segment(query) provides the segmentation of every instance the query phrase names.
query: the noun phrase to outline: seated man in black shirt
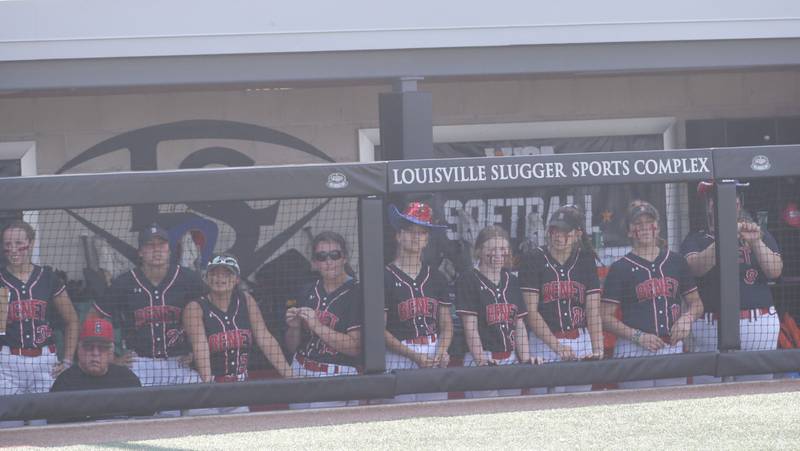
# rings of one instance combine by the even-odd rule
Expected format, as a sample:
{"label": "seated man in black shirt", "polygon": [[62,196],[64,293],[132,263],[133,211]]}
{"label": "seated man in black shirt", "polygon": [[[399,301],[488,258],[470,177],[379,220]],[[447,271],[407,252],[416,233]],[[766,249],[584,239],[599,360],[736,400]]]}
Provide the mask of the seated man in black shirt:
{"label": "seated man in black shirt", "polygon": [[[133,387],[141,387],[140,380],[129,368],[111,363],[114,359],[114,334],[112,324],[104,319],[90,318],[83,323],[79,337],[78,350],[78,364],[71,367],[59,375],[51,388],[51,392]],[[100,419],[101,418],[82,417],[84,418],[72,418],[65,421],[80,421]],[[51,424],[54,420],[48,420]]]}
{"label": "seated man in black shirt", "polygon": [[51,388],[51,392],[74,390],[85,390],[110,388],[141,387],[140,381],[134,373],[126,367],[111,363],[114,358],[114,335],[111,323],[103,319],[89,319],[84,322],[80,333],[78,351],[78,365],[72,367],[60,374]]}

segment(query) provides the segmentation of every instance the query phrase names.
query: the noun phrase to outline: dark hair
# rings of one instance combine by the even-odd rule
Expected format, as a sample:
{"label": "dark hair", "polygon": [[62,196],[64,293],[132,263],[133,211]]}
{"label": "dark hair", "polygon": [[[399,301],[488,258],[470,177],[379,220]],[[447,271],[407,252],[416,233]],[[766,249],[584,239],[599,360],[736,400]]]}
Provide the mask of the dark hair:
{"label": "dark hair", "polygon": [[[350,253],[346,241],[342,235],[336,232],[330,231],[323,231],[314,236],[311,242],[311,254],[315,253],[318,245],[323,242],[328,242],[338,244],[345,257],[349,257]],[[345,261],[344,271],[352,277],[355,277],[355,272],[350,265],[348,261]]]}
{"label": "dark hair", "polygon": [[5,233],[8,230],[16,228],[21,229],[24,231],[29,241],[34,242],[36,235],[36,233],[33,227],[28,223],[22,220],[14,220],[9,223],[3,227],[2,232],[3,237]]}
{"label": "dark hair", "polygon": [[586,232],[585,227],[586,220],[581,208],[574,204],[566,204],[558,209],[569,213],[574,217],[574,221],[580,225],[576,230],[581,231],[581,238],[577,245],[577,250],[583,251],[588,253],[594,257],[595,261],[599,262],[603,265],[602,261],[599,257],[590,238]]}
{"label": "dark hair", "polygon": [[[477,236],[474,249],[476,253],[480,250],[487,241],[494,238],[503,238],[509,245],[509,250],[510,248],[511,242],[509,234],[502,227],[495,225],[489,225],[482,229]],[[508,268],[512,266],[512,255],[507,255],[502,266]]]}

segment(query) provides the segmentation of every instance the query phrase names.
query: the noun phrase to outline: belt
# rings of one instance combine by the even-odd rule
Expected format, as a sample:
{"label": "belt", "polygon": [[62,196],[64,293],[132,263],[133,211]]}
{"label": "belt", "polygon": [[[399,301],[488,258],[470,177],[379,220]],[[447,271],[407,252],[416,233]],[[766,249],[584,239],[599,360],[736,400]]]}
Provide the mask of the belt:
{"label": "belt", "polygon": [[333,373],[338,375],[339,371],[339,365],[322,363],[311,360],[297,354],[296,358],[299,363],[306,369],[310,371],[327,373],[329,368],[333,367]]}
{"label": "belt", "polygon": [[435,334],[434,335],[422,336],[410,339],[404,340],[405,343],[410,344],[430,344],[435,343],[437,338]]}
{"label": "belt", "polygon": [[554,336],[559,339],[577,339],[579,336],[579,330],[577,329],[573,329],[568,331],[564,331],[554,332]]}
{"label": "belt", "polygon": [[491,352],[491,358],[494,360],[504,360],[510,357],[512,353],[511,351],[507,351],[503,352]]}
{"label": "belt", "polygon": [[[752,319],[753,317],[765,315],[774,313],[774,307],[768,307],[764,308],[748,309],[741,310],[739,315],[740,319]],[[713,312],[712,311],[711,316],[712,320],[719,320],[720,314]]]}
{"label": "belt", "polygon": [[[19,348],[9,347],[11,355],[23,356],[28,357],[38,357],[42,355],[44,347],[34,348]],[[56,353],[56,346],[52,344],[45,346],[52,353]]]}

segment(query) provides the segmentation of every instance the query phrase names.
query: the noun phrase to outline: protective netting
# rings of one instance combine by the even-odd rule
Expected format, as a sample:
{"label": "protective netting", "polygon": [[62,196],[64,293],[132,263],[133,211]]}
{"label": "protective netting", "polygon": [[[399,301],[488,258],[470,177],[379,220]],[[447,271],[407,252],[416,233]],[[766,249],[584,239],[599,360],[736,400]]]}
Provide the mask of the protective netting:
{"label": "protective netting", "polygon": [[2,395],[110,387],[167,385],[200,382],[228,382],[271,377],[314,377],[355,373],[360,364],[361,291],[358,286],[358,201],[354,198],[218,202],[194,205],[172,204],[57,210],[25,211],[22,221],[7,223],[2,237],[7,264],[0,274],[4,287],[5,334],[2,338],[0,391]]}

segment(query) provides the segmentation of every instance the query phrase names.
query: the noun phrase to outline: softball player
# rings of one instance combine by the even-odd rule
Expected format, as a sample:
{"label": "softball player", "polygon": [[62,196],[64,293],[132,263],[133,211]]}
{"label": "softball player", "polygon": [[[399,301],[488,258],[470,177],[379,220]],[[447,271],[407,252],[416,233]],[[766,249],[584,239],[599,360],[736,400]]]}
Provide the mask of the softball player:
{"label": "softball player", "polygon": [[[315,236],[311,243],[313,268],[320,274],[320,278],[306,288],[297,301],[297,306],[288,308],[286,314],[288,329],[286,333],[286,344],[289,351],[295,353],[292,367],[294,374],[304,377],[323,377],[339,375],[355,375],[361,353],[361,318],[362,306],[361,289],[353,277],[349,274],[347,261],[349,254],[344,238],[337,233],[326,231]],[[290,404],[291,409],[335,407],[349,405],[357,405],[357,401],[333,401],[329,402],[299,403]]]}
{"label": "softball player", "polygon": [[[31,255],[36,233],[29,224],[23,221],[13,221],[4,228],[2,233],[3,247],[8,263],[0,272],[0,282],[8,291],[8,299],[5,335],[0,335],[0,395],[48,392],[56,376],[71,366],[77,344],[79,324],[78,316],[68,295],[64,282],[53,272],[52,268],[32,264]],[[65,341],[64,358],[59,363],[49,318],[52,307],[57,311],[65,323]]]}
{"label": "softball player", "polygon": [[[531,353],[547,362],[603,357],[603,340],[600,313],[600,286],[595,263],[594,251],[584,232],[584,218],[577,206],[563,206],[553,213],[547,227],[547,246],[537,248],[523,260],[519,273],[523,296],[529,311],[528,320],[530,328]],[[556,392],[591,391],[591,385],[580,386],[554,387]]]}
{"label": "softball player", "polygon": [[123,355],[119,362],[129,365],[144,386],[164,385],[200,382],[200,375],[190,367],[192,358],[181,320],[183,309],[190,300],[198,299],[207,292],[207,287],[199,276],[191,270],[170,263],[169,233],[155,223],[139,233],[139,255],[141,259],[141,266],[122,274],[113,280],[105,295],[94,304],[95,314],[114,319],[120,323],[127,349],[132,350]]}
{"label": "softball player", "polygon": [[[421,202],[411,202],[402,213],[393,205],[389,205],[390,221],[395,230],[397,249],[395,258],[385,269],[385,301],[386,323],[385,339],[387,347],[386,370],[437,367],[447,367],[449,360],[448,348],[452,339],[453,331],[450,307],[451,303],[446,279],[439,271],[422,261],[422,252],[428,242],[430,229],[447,227],[433,224],[431,206]],[[427,393],[412,395],[399,395],[395,401],[414,401],[447,399],[447,393]]]}
{"label": "softball player", "polygon": [[[740,317],[741,350],[776,350],[780,327],[778,314],[775,309],[771,291],[767,283],[779,277],[782,271],[783,263],[777,242],[770,233],[753,222],[741,208],[741,199],[737,196],[739,244],[739,281],[741,306]],[[707,228],[688,235],[680,247],[696,277],[706,314],[692,324],[693,348],[695,352],[716,351],[718,342],[717,321],[720,311],[720,275],[716,260],[713,193],[716,185],[712,182],[700,182],[697,193],[704,198],[706,206]],[[734,376],[736,381],[770,379],[773,375]],[[695,383],[719,382],[721,379],[708,376],[693,377]],[[746,184],[737,184],[740,188]]]}
{"label": "softball player", "polygon": [[[279,344],[267,329],[255,300],[246,292],[238,288],[240,281],[240,268],[237,260],[233,256],[221,255],[213,258],[207,267],[206,278],[211,292],[197,300],[189,302],[183,312],[183,320],[194,354],[195,365],[203,382],[214,382],[221,383],[247,380],[249,355],[255,342],[270,362],[283,377],[291,377],[291,371],[284,357]],[[247,407],[234,407],[215,409],[200,409],[191,414],[206,413],[237,413],[250,411]]]}
{"label": "softball player", "polygon": [[[520,362],[527,363],[531,361],[526,330],[523,318],[528,314],[517,279],[509,270],[511,263],[511,251],[509,235],[499,226],[490,226],[483,229],[478,235],[475,246],[478,263],[477,268],[462,273],[456,282],[456,296],[457,312],[461,318],[469,351],[464,358],[464,366],[507,365]],[[465,392],[466,398],[518,395],[522,393],[518,388],[508,390],[486,390]]]}
{"label": "softball player", "polygon": [[[650,203],[642,202],[629,210],[627,218],[628,235],[632,243],[633,250],[612,265],[605,281],[602,300],[603,326],[618,337],[614,351],[615,357],[634,357],[683,353],[683,340],[690,334],[692,321],[702,315],[703,307],[689,266],[683,257],[668,250],[659,235],[659,213]],[[684,384],[685,378],[620,382],[620,388],[635,388]],[[615,316],[617,307],[621,308],[621,320]],[[687,312],[682,309],[682,300],[686,300]]]}

